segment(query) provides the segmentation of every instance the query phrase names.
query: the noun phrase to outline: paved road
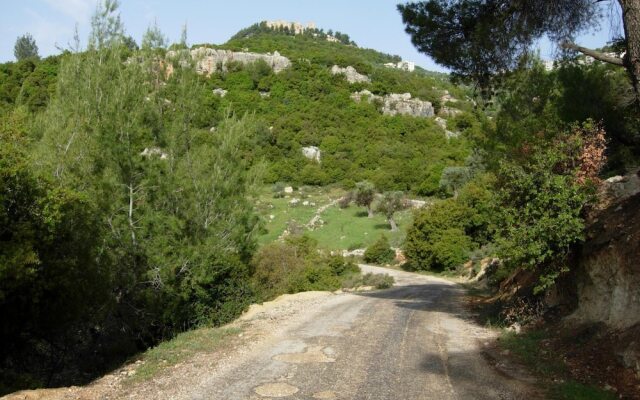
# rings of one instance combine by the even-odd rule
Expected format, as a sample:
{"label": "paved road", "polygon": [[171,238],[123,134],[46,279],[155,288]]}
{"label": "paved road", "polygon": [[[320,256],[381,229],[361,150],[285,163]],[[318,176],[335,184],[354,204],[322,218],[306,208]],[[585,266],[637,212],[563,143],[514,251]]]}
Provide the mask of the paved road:
{"label": "paved road", "polygon": [[391,273],[396,279],[396,286],[389,290],[355,294],[343,294],[325,297],[312,308],[293,318],[285,328],[275,329],[273,335],[244,356],[230,362],[214,374],[175,397],[195,399],[261,399],[272,398],[301,399],[520,399],[528,397],[527,388],[520,383],[496,373],[480,354],[479,349],[491,333],[467,319],[461,304],[462,291],[455,284],[439,279],[363,265],[365,271]]}

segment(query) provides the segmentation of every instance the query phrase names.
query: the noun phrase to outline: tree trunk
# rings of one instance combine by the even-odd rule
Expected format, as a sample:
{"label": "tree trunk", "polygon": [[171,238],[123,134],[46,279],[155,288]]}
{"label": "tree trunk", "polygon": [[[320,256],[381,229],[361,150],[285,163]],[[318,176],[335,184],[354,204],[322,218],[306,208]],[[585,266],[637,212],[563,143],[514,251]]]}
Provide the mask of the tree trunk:
{"label": "tree trunk", "polygon": [[374,216],[373,209],[372,211],[371,205],[369,205],[367,206],[368,218],[373,218]]}
{"label": "tree trunk", "polygon": [[391,231],[394,232],[398,231],[398,227],[394,219],[392,217],[388,219],[388,221],[391,227]]}
{"label": "tree trunk", "polygon": [[624,58],[625,66],[630,76],[634,89],[636,104],[640,104],[640,0],[618,0],[622,10],[622,16],[625,36],[627,43],[627,51]]}

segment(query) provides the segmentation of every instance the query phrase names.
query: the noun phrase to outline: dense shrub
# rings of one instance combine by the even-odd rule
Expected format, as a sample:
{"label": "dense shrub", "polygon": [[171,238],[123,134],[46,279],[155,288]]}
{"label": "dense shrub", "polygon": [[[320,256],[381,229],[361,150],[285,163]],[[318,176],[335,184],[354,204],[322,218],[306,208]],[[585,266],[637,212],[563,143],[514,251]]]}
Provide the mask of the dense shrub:
{"label": "dense shrub", "polygon": [[461,260],[464,250],[469,250],[470,240],[461,238],[465,235],[464,227],[469,223],[473,211],[463,204],[453,199],[448,199],[436,203],[415,213],[413,222],[408,230],[404,245],[405,253],[413,268],[421,270],[441,270],[455,267]]}
{"label": "dense shrub", "polygon": [[305,235],[288,237],[284,243],[275,242],[264,246],[257,252],[252,262],[253,270],[252,285],[260,301],[268,300],[280,294],[312,290],[335,290],[339,288],[344,277],[359,273],[359,268],[353,263],[340,256],[324,256],[319,253],[317,247],[317,242]]}
{"label": "dense shrub", "polygon": [[393,262],[395,258],[395,252],[390,246],[388,238],[384,235],[381,235],[379,239],[373,244],[366,249],[364,255],[364,261],[369,263],[382,264],[387,264]]}
{"label": "dense shrub", "polygon": [[576,170],[567,166],[572,164],[566,145],[558,143],[554,148],[538,148],[527,163],[503,163],[498,174],[499,190],[497,194],[500,213],[498,217],[498,242],[500,256],[509,270],[521,267],[541,270],[541,281],[537,290],[543,289],[554,281],[559,275],[568,270],[567,259],[571,246],[583,240],[584,224],[581,212],[588,199],[588,187],[577,183]]}

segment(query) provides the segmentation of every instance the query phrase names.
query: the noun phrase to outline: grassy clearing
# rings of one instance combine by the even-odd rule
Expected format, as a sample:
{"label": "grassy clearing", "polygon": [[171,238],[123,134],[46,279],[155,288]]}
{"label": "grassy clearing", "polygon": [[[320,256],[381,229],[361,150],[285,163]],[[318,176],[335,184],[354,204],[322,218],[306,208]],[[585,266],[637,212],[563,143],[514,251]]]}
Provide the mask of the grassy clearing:
{"label": "grassy clearing", "polygon": [[[324,225],[314,230],[307,231],[308,235],[318,241],[319,247],[331,250],[346,250],[360,248],[365,248],[372,244],[383,234],[389,238],[391,246],[396,247],[400,246],[406,233],[406,228],[410,225],[412,217],[411,209],[396,213],[396,221],[399,227],[399,232],[391,232],[390,227],[383,215],[376,215],[372,218],[368,218],[364,208],[353,205],[346,209],[341,209],[336,205],[328,208],[321,215]],[[258,211],[265,221],[266,232],[260,236],[259,241],[261,245],[274,241],[283,233],[290,221],[295,221],[301,225],[307,224],[313,217],[319,208],[343,196],[347,192],[337,188],[308,188],[302,192],[297,191],[282,198],[274,198],[270,187],[264,187],[256,206]],[[294,198],[301,199],[297,206],[291,206],[290,201]],[[309,205],[302,205],[306,201]]]}
{"label": "grassy clearing", "polygon": [[396,214],[396,221],[399,227],[398,232],[391,232],[390,227],[384,216],[377,214],[372,218],[368,218],[365,209],[353,205],[343,210],[336,206],[328,209],[322,214],[322,218],[325,223],[322,227],[310,232],[309,235],[318,241],[321,246],[333,250],[365,248],[374,243],[383,234],[389,238],[390,245],[394,247],[400,246],[406,234],[406,230],[411,220],[412,215],[409,209]]}
{"label": "grassy clearing", "polygon": [[548,386],[548,394],[550,399],[561,400],[611,400],[617,398],[614,394],[596,387],[579,383],[570,379],[567,367],[558,354],[547,346],[549,336],[546,332],[540,331],[525,332],[518,335],[514,333],[504,331],[500,339],[501,346],[512,353],[532,371],[544,379]]}
{"label": "grassy clearing", "polygon": [[169,341],[165,341],[153,348],[149,349],[137,357],[142,362],[136,370],[135,374],[128,378],[127,383],[131,384],[147,380],[153,377],[166,368],[173,366],[199,353],[210,352],[227,343],[233,336],[237,335],[242,331],[238,328],[202,328],[182,333]]}

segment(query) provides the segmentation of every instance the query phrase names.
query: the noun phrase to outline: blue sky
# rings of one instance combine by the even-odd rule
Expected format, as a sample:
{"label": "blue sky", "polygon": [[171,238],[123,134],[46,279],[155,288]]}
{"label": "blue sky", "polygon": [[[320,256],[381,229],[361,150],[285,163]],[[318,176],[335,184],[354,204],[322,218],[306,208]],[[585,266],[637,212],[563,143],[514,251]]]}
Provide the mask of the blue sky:
{"label": "blue sky", "polygon": [[[155,20],[166,35],[173,41],[179,38],[182,25],[188,23],[188,43],[222,43],[239,30],[261,20],[281,19],[306,23],[312,21],[320,28],[337,30],[348,34],[361,46],[399,55],[404,59],[431,70],[443,70],[431,60],[416,51],[404,31],[400,16],[395,5],[403,0],[206,0],[121,0],[120,12],[128,33],[139,42],[145,29]],[[64,47],[72,40],[75,23],[78,23],[81,40],[86,43],[91,15],[95,8],[96,0],[11,0],[3,4],[3,12],[0,16],[0,62],[13,61],[13,47],[18,36],[29,31],[34,37],[43,56],[57,53],[56,44]],[[580,37],[579,42],[589,47],[596,47],[606,43],[610,36],[609,24],[605,22],[600,32]],[[541,53],[544,59],[552,57],[552,47],[544,40],[541,44]]]}

